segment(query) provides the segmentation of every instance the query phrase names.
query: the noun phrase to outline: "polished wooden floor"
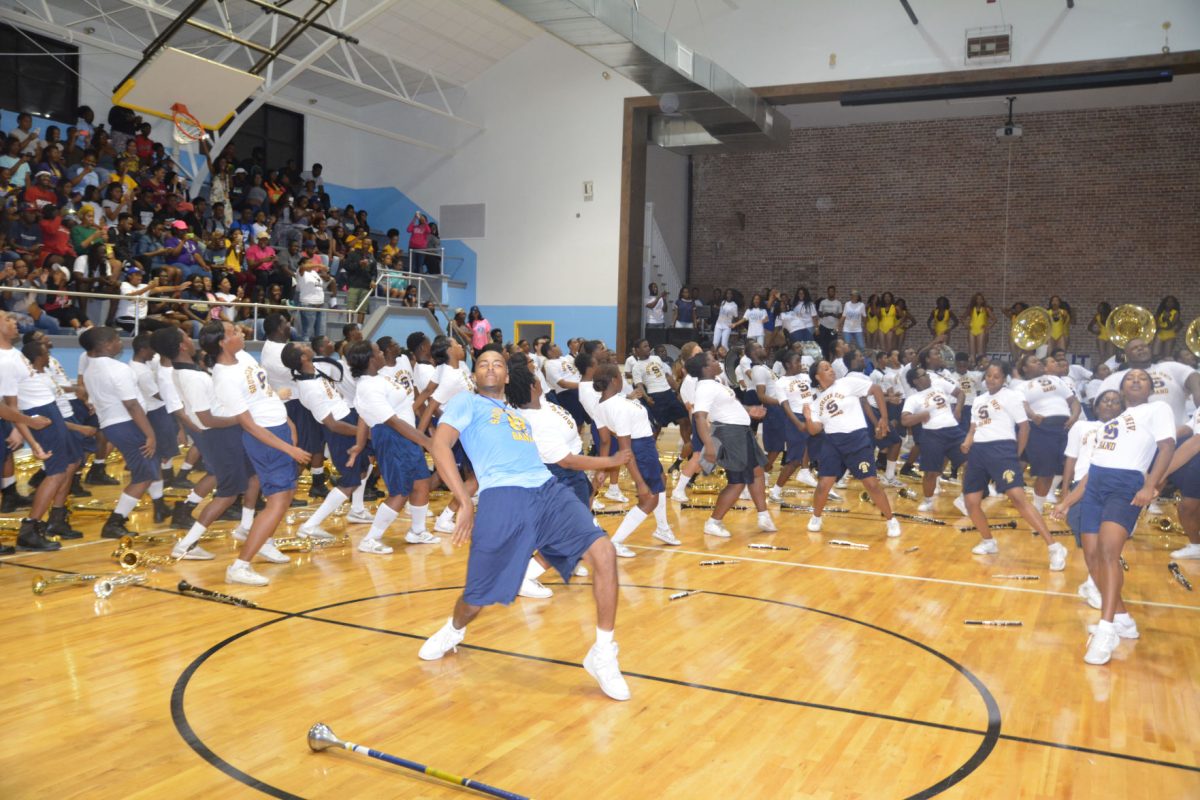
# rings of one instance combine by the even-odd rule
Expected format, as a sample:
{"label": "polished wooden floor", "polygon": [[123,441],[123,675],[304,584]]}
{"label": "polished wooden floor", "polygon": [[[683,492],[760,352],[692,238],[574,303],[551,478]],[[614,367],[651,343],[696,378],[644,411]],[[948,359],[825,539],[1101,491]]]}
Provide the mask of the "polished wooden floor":
{"label": "polished wooden floor", "polygon": [[[441,545],[407,546],[390,532],[392,556],[366,556],[350,548],[294,556],[291,564],[258,566],[273,582],[264,589],[225,585],[222,576],[234,550],[231,540],[208,543],[217,561],[181,563],[152,573],[148,587],[123,588],[102,602],[85,586],[32,595],[31,580],[38,574],[113,572],[113,542],[96,538],[103,516],[75,515],[87,538],[50,554],[20,554],[0,560],[0,643],[7,686],[1,697],[0,797],[220,797],[446,798],[473,794],[371,759],[342,752],[310,753],[304,737],[313,722],[326,721],[343,738],[537,798],[1044,797],[1200,798],[1200,599],[1173,579],[1165,565],[1183,537],[1145,529],[1128,545],[1126,595],[1142,638],[1124,642],[1105,668],[1083,664],[1087,624],[1098,616],[1074,594],[1085,573],[1075,550],[1064,574],[1048,572],[1044,547],[1025,530],[999,532],[1000,556],[972,557],[973,533],[906,523],[902,539],[888,540],[878,519],[853,498],[842,504],[863,514],[828,517],[822,535],[804,531],[807,514],[773,511],[780,533],[758,534],[752,511],[730,512],[731,541],[701,536],[705,510],[669,511],[683,546],[657,547],[649,520],[630,540],[638,557],[622,561],[618,638],[633,700],[608,701],[580,666],[595,629],[588,585],[553,585],[555,597],[485,610],[456,654],[431,664],[417,659],[419,643],[442,624],[465,574],[465,552]],[[180,579],[260,602],[250,610],[181,596],[173,588]],[[1022,628],[964,627],[968,618],[1020,620]],[[870,544],[866,552],[829,546],[836,537]],[[958,521],[947,495],[938,499],[937,515]],[[1192,582],[1200,585],[1200,562],[1180,562]],[[1001,574],[1036,574],[1035,582],[998,579]],[[142,531],[154,526],[141,510],[134,517]],[[994,517],[1012,516],[1005,500],[997,502]],[[700,567],[709,559],[736,560],[734,565]],[[753,550],[752,541],[790,549]],[[620,517],[599,517],[610,532]]]}

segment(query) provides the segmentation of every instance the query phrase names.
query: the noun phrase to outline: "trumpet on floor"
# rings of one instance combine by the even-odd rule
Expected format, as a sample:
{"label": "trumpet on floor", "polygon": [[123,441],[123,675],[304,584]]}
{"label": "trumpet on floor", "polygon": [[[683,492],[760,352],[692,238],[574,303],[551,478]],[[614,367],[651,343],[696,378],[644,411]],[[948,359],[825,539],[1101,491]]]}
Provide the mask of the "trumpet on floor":
{"label": "trumpet on floor", "polygon": [[149,567],[166,566],[176,563],[177,559],[169,555],[154,555],[130,548],[119,548],[112,553],[114,559],[126,570],[131,570]]}
{"label": "trumpet on floor", "polygon": [[134,585],[142,585],[146,583],[146,575],[139,573],[129,573],[129,574],[110,576],[97,580],[93,585],[93,592],[98,599],[106,599],[112,595],[115,590],[121,586]]}
{"label": "trumpet on floor", "polygon": [[1165,515],[1150,519],[1152,525],[1161,531],[1165,532],[1183,534],[1184,531],[1181,525],[1175,522]]}
{"label": "trumpet on floor", "polygon": [[38,575],[32,579],[32,592],[36,595],[44,594],[48,589],[72,585],[88,583],[98,580],[101,576],[84,574],[62,574],[50,576]]}
{"label": "trumpet on floor", "polygon": [[[897,493],[899,497],[908,500],[917,501],[921,499],[917,492],[907,487],[901,487]],[[868,491],[864,490],[859,493],[859,500],[866,503],[872,503],[871,497]]]}
{"label": "trumpet on floor", "polygon": [[348,544],[350,540],[349,534],[331,539],[316,539],[309,537],[287,537],[274,539],[274,544],[279,551],[298,552],[310,552]]}
{"label": "trumpet on floor", "polygon": [[67,503],[67,507],[72,511],[84,513],[105,514],[112,514],[115,510],[115,502],[108,502],[97,499],[89,500],[72,500]]}

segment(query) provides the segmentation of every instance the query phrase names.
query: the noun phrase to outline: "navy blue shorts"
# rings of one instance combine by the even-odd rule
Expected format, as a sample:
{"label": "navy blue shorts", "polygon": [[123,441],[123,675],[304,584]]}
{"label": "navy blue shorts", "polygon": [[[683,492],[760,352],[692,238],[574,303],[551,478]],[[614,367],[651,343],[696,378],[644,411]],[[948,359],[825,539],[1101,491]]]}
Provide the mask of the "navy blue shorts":
{"label": "navy blue shorts", "polygon": [[49,458],[42,463],[46,476],[54,476],[62,473],[82,459],[83,455],[82,449],[75,434],[68,430],[56,403],[51,403],[44,406],[22,411],[29,416],[42,416],[51,420],[51,425],[41,430],[30,430],[33,437],[44,451],[50,454]]}
{"label": "navy blue shorts", "polygon": [[556,392],[556,399],[559,404],[570,413],[577,426],[590,422],[590,418],[580,403],[578,393],[578,389],[563,389]]}
{"label": "navy blue shorts", "polygon": [[[95,436],[86,436],[76,431],[69,431],[69,434],[74,440],[79,452],[79,460],[82,461],[88,452],[93,452],[94,448]],[[73,415],[64,418],[64,421],[77,425],[85,425],[89,423],[80,423],[77,418]],[[88,443],[91,443],[91,450],[88,449]]]}
{"label": "navy blue shorts", "polygon": [[[784,429],[785,437],[785,449],[784,464],[801,462],[811,442],[814,446],[819,440],[809,436],[807,432],[795,424],[788,418]],[[797,418],[803,420],[803,415],[796,414]]]}
{"label": "navy blue shorts", "polygon": [[[355,460],[354,466],[348,468],[349,450],[356,444],[356,437],[342,435],[321,424],[325,443],[329,450],[331,462],[338,471],[339,476],[336,486],[352,490],[362,483],[362,477],[370,458],[370,451],[365,449]],[[340,421],[353,427],[357,426],[358,416],[355,410],[351,409],[349,414]]]}
{"label": "navy blue shorts", "polygon": [[637,467],[643,479],[653,494],[658,494],[665,491],[662,466],[659,458],[654,439],[650,437],[631,439],[631,447]]}
{"label": "navy blue shorts", "polygon": [[[311,454],[323,453],[325,443],[322,426],[303,405],[298,399],[291,399],[285,402],[288,417],[295,427],[297,435],[297,447]],[[290,442],[290,435],[279,437]]]}
{"label": "navy blue shorts", "polygon": [[785,449],[787,438],[786,427],[794,427],[781,406],[777,405],[767,405],[762,427],[762,439],[764,449],[769,452],[781,452]]}
{"label": "navy blue shorts", "polygon": [[652,422],[659,428],[664,428],[679,421],[687,416],[687,412],[674,392],[669,389],[663,392],[651,393],[650,397],[653,401],[653,405],[646,404]]}
{"label": "navy blue shorts", "polygon": [[[92,426],[98,428],[99,423],[95,413],[89,410],[84,402],[76,398],[69,401],[73,410],[74,421],[78,424]],[[83,448],[85,453],[94,453],[96,449],[96,441],[95,437],[83,437]]]}
{"label": "navy blue shorts", "polygon": [[788,333],[788,338],[789,342],[795,342],[812,341],[814,340],[812,328],[802,328]]}
{"label": "navy blue shorts", "polygon": [[1062,474],[1064,463],[1068,432],[1065,426],[1067,417],[1045,417],[1041,426],[1030,420],[1030,430],[1026,447],[1023,456],[1025,461],[1029,464],[1031,475],[1035,477],[1054,477]]}
{"label": "navy blue shorts", "polygon": [[583,471],[566,468],[552,463],[545,465],[554,477],[570,489],[590,511],[590,506],[592,491],[590,482]]}
{"label": "navy blue shorts", "polygon": [[[1200,455],[1197,455],[1169,476],[1169,480],[1179,489],[1183,498],[1200,499]],[[1177,440],[1177,447],[1182,446],[1189,437]]]}
{"label": "navy blue shorts", "polygon": [[178,433],[178,421],[169,414],[164,406],[147,413],[147,417],[155,433],[156,445],[155,456],[161,461],[173,458],[179,454]]}
{"label": "navy blue shorts", "polygon": [[694,452],[700,452],[703,448],[703,442],[700,438],[694,416],[690,416],[691,426],[690,440],[691,446]]}
{"label": "navy blue shorts", "polygon": [[557,405],[558,404],[557,393],[555,390],[548,390],[543,395],[546,400]]}
{"label": "navy blue shorts", "polygon": [[970,423],[971,425],[972,405],[966,403],[963,407],[961,417],[959,423],[959,427],[963,434],[964,438],[969,431]]}
{"label": "navy blue shorts", "polygon": [[902,404],[887,403],[886,405],[888,414],[889,426],[887,435],[881,438],[876,436],[874,439],[875,446],[881,449],[885,449],[893,445],[901,444],[904,436],[902,427],[900,424],[900,419],[902,411]]}
{"label": "navy blue shorts", "polygon": [[537,488],[495,487],[481,492],[470,545],[464,601],[472,605],[510,604],[521,586],[531,555],[537,550],[567,583],[578,562],[596,540],[606,536],[586,507],[578,502],[573,492],[554,477]]}
{"label": "navy blue shorts", "polygon": [[875,451],[869,431],[864,428],[850,433],[824,433],[821,440],[818,475],[822,477],[841,477],[848,469],[853,477],[860,479],[876,476],[875,459]]}
{"label": "navy blue shorts", "polygon": [[934,429],[922,428],[918,443],[920,447],[919,460],[920,471],[927,473],[932,472],[940,474],[947,458],[955,469],[967,458],[960,449],[965,436],[961,429],[956,425],[948,428]]}
{"label": "navy blue shorts", "polygon": [[[1066,521],[1074,537],[1077,547],[1082,547],[1081,535],[1082,513],[1082,503],[1077,501],[1068,511],[1067,517]],[[1073,482],[1070,487],[1066,487],[1067,492],[1074,489],[1077,484]]]}
{"label": "navy blue shorts", "polygon": [[[385,423],[371,427],[372,443],[378,467],[390,497],[411,495],[413,486],[416,481],[429,479],[431,473],[424,456],[424,451],[419,445],[403,436]],[[358,460],[363,460],[366,456],[360,455]]]}
{"label": "navy blue shorts", "polygon": [[161,469],[159,461],[155,458],[148,458],[142,454],[140,448],[146,445],[146,437],[131,419],[102,428],[102,432],[123,456],[126,468],[131,472],[131,484],[161,480]]}
{"label": "navy blue shorts", "polygon": [[[242,443],[253,469],[259,478],[263,496],[269,497],[277,493],[295,491],[297,476],[297,466],[295,460],[285,452],[260,442],[247,432],[242,430]],[[291,443],[291,432],[289,426],[285,423],[267,429],[285,442]]]}
{"label": "navy blue shorts", "polygon": [[598,451],[600,440],[597,427],[594,422],[591,423],[592,441],[592,455],[614,455],[618,451],[619,447],[617,437],[610,432],[610,445],[607,453],[601,454]]}
{"label": "navy blue shorts", "polygon": [[1003,493],[1012,488],[1024,486],[1022,466],[1017,456],[1015,440],[1004,440],[973,444],[967,456],[966,469],[963,476],[962,493],[967,494],[986,491],[989,482],[994,482],[998,491]]}
{"label": "navy blue shorts", "polygon": [[1081,534],[1097,534],[1102,522],[1114,522],[1122,526],[1130,538],[1142,509],[1130,503],[1144,485],[1145,475],[1139,471],[1102,467],[1092,464],[1089,469],[1086,488],[1081,502],[1080,529]]}
{"label": "navy blue shorts", "polygon": [[228,427],[214,428],[200,432],[199,436],[193,435],[193,439],[199,447],[207,471],[217,479],[215,497],[233,497],[246,491],[250,477],[254,472],[254,467],[250,462],[243,443],[242,428],[238,425]]}

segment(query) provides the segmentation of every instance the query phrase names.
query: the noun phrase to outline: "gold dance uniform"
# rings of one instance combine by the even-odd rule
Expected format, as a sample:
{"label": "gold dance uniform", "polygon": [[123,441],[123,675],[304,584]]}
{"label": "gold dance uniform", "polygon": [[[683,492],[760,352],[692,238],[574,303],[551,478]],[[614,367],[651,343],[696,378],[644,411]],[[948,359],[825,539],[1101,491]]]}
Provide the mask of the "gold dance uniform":
{"label": "gold dance uniform", "polygon": [[1064,309],[1057,311],[1050,311],[1051,325],[1050,335],[1052,340],[1061,340],[1065,336],[1069,320],[1069,313]]}
{"label": "gold dance uniform", "polygon": [[879,311],[879,316],[878,331],[885,334],[891,332],[895,326],[896,322],[896,309],[895,304],[887,307],[881,307]]}
{"label": "gold dance uniform", "polygon": [[987,325],[988,313],[985,307],[976,307],[971,310],[970,327],[970,335],[975,336],[983,334]]}
{"label": "gold dance uniform", "polygon": [[1178,312],[1174,310],[1167,310],[1157,315],[1157,326],[1158,328],[1157,337],[1159,341],[1169,341],[1176,338],[1177,333],[1174,327]]}
{"label": "gold dance uniform", "polygon": [[1102,321],[1100,315],[1096,314],[1094,318],[1098,331],[1097,337],[1099,341],[1106,342],[1110,341],[1109,331],[1104,321]]}
{"label": "gold dance uniform", "polygon": [[941,317],[939,317],[939,312],[936,308],[933,313],[934,321],[934,333],[939,336],[947,333],[950,328],[950,312],[947,310],[943,312]]}
{"label": "gold dance uniform", "polygon": [[880,321],[878,311],[873,312],[868,311],[866,315],[866,324],[865,331],[872,334],[878,332]]}

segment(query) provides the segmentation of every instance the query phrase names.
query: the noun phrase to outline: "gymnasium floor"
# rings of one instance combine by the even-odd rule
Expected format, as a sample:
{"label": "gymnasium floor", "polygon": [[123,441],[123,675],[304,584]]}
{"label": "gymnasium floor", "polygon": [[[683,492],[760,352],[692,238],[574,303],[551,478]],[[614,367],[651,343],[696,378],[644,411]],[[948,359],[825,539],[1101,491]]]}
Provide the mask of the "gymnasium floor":
{"label": "gymnasium floor", "polygon": [[[856,513],[827,516],[823,534],[806,533],[807,514],[772,511],[781,532],[759,535],[751,511],[729,513],[730,541],[700,535],[706,510],[669,510],[682,547],[655,547],[649,520],[629,540],[638,557],[619,561],[622,586],[616,638],[633,700],[609,701],[580,666],[594,634],[590,588],[546,578],[556,595],[484,611],[457,652],[436,663],[417,660],[419,643],[443,623],[465,575],[465,555],[448,544],[408,546],[389,533],[393,556],[366,556],[349,547],[293,556],[290,565],[255,565],[273,581],[263,589],[223,584],[233,540],[206,542],[217,561],[181,563],[152,572],[148,586],[122,588],[98,601],[88,585],[31,594],[31,579],[40,574],[114,572],[113,541],[97,539],[104,515],[74,515],[86,537],[56,553],[0,558],[0,640],[8,682],[0,706],[7,733],[0,756],[0,797],[222,797],[450,798],[474,793],[340,750],[311,754],[305,732],[320,720],[345,739],[536,798],[1047,797],[1200,797],[1200,600],[1169,575],[1167,553],[1185,540],[1142,525],[1127,551],[1126,595],[1142,639],[1122,642],[1108,667],[1085,666],[1086,625],[1098,616],[1074,594],[1085,568],[1074,548],[1065,573],[1049,573],[1043,547],[1026,529],[999,531],[1000,556],[972,557],[975,534],[906,522],[902,539],[889,540],[852,483],[843,506]],[[173,589],[180,579],[259,602],[252,610],[181,596]],[[1021,628],[967,627],[964,619],[1019,619]],[[936,516],[959,522],[947,495],[938,499]],[[829,546],[836,537],[869,544],[866,551]],[[1014,515],[1006,501],[992,501],[996,520]],[[1180,562],[1192,582],[1200,584],[1200,563]],[[136,528],[155,530],[148,511],[137,511]],[[1004,574],[1036,574],[1031,582],[999,579]],[[621,517],[600,516],[603,527],[614,530]],[[896,509],[914,514],[916,503],[900,499]],[[106,487],[95,496],[112,501],[118,489]],[[789,549],[750,550],[752,541]],[[700,567],[714,558],[737,564]],[[366,526],[349,526],[356,541]]]}

